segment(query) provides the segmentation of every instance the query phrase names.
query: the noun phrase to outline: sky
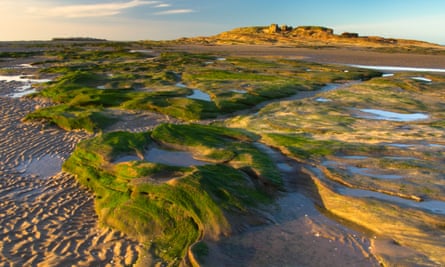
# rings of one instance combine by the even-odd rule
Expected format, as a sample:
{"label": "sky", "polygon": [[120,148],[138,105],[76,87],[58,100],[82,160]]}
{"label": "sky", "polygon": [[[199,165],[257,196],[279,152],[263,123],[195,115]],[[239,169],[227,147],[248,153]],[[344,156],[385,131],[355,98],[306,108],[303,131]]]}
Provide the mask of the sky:
{"label": "sky", "polygon": [[439,0],[309,0],[148,0],[0,0],[0,41],[25,40],[49,40],[55,37],[92,37],[113,40],[168,40],[182,37],[209,36],[238,27],[249,26],[266,26],[272,23],[285,24],[292,26],[323,26],[331,28],[338,34],[345,32],[356,32],[362,35],[424,40],[445,45],[445,0]]}

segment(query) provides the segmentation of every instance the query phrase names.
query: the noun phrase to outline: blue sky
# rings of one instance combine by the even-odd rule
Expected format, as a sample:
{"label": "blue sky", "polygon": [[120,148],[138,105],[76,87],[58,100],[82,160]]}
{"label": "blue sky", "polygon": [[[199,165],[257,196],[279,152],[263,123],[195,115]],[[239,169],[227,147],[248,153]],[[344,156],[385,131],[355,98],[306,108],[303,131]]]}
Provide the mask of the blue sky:
{"label": "blue sky", "polygon": [[289,0],[161,0],[9,0],[2,0],[0,12],[0,40],[46,40],[55,37],[70,37],[75,36],[104,38],[112,40],[142,40],[147,39],[156,40],[195,36],[212,35],[240,26],[268,25],[272,23],[287,24],[292,26],[307,25],[327,26],[334,29],[336,33],[348,31],[357,32],[363,35],[378,35],[388,37],[419,39],[437,43],[445,44],[445,35],[443,31],[445,27],[445,0],[392,0],[388,1],[378,0],[369,1],[345,0],[313,0],[309,1]]}

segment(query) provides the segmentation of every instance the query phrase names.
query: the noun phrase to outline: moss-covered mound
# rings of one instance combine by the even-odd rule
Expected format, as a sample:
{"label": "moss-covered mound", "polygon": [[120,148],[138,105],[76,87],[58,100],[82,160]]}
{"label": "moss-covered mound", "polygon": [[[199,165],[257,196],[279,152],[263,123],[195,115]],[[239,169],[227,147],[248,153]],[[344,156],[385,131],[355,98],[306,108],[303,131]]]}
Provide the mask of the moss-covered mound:
{"label": "moss-covered mound", "polygon": [[[242,215],[247,213],[251,207],[270,201],[270,193],[282,186],[280,174],[271,160],[255,148],[253,137],[242,132],[213,126],[164,124],[156,128],[153,132],[139,133],[116,132],[102,135],[79,144],[73,154],[64,164],[64,170],[75,174],[79,182],[92,190],[95,195],[96,211],[102,223],[122,231],[144,242],[155,255],[170,265],[177,265],[185,256],[189,246],[204,237],[214,239],[231,232],[231,226],[227,215]],[[160,144],[165,148],[174,148],[190,152],[194,157],[209,163],[204,165],[180,167],[150,162],[144,159],[144,155],[149,148]],[[117,159],[127,155],[139,156],[140,160],[122,161]]]}
{"label": "moss-covered mound", "polygon": [[[38,95],[50,99],[58,105],[38,110],[28,116],[29,120],[43,120],[67,130],[82,129],[92,132],[106,128],[112,121],[106,119],[108,109],[141,110],[149,110],[183,120],[192,121],[211,118],[241,110],[249,109],[260,103],[270,100],[290,96],[300,91],[315,90],[327,83],[346,80],[365,79],[379,74],[375,72],[350,68],[346,73],[343,67],[335,66],[324,66],[291,60],[272,59],[268,60],[241,58],[220,58],[216,55],[165,52],[155,57],[143,53],[129,52],[122,48],[101,48],[97,50],[91,50],[80,48],[54,53],[56,59],[46,62],[41,69],[42,74],[58,75],[53,81],[42,85]],[[195,97],[195,92],[202,97]]]}

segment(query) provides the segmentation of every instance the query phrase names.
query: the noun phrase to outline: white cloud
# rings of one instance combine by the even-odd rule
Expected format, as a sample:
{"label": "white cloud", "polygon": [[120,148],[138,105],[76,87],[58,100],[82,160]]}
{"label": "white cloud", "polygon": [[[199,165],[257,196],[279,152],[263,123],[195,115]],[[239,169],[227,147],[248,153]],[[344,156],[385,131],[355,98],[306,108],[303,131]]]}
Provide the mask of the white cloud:
{"label": "white cloud", "polygon": [[158,8],[162,8],[169,7],[172,5],[170,4],[168,4],[162,3],[164,4],[159,4],[154,7]]}
{"label": "white cloud", "polygon": [[136,0],[132,0],[128,2],[114,3],[89,4],[79,5],[72,5],[52,7],[38,8],[29,8],[28,13],[41,16],[73,18],[90,17],[98,17],[111,16],[119,14],[124,10],[127,9],[145,5],[162,5],[161,1],[150,1]]}
{"label": "white cloud", "polygon": [[190,9],[171,9],[173,10],[169,10],[153,13],[156,15],[165,15],[182,14],[191,13],[195,12],[194,10]]}

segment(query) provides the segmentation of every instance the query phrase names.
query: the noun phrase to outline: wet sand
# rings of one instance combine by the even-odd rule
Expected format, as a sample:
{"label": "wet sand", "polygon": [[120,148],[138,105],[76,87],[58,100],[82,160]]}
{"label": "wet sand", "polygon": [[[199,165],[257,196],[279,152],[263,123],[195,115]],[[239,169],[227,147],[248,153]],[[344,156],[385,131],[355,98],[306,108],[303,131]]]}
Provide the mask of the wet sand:
{"label": "wet sand", "polygon": [[274,207],[267,207],[261,211],[267,223],[257,226],[242,225],[238,234],[229,237],[223,238],[217,242],[207,241],[211,252],[204,261],[204,266],[292,266],[379,266],[378,262],[371,253],[371,239],[361,230],[356,231],[348,228],[319,212],[313,202],[314,196],[308,196],[310,178],[302,175],[301,164],[284,156],[278,151],[258,143],[259,148],[270,155],[282,172],[286,190],[278,199]]}
{"label": "wet sand", "polygon": [[42,125],[21,123],[21,119],[37,105],[46,105],[31,100],[0,97],[0,112],[2,116],[0,123],[0,251],[0,266],[116,266],[134,263],[138,257],[141,246],[118,232],[105,228],[100,228],[95,214],[92,195],[78,185],[71,175],[61,172],[61,164],[71,153],[76,143],[88,136],[81,133],[69,133],[53,128],[44,129]]}
{"label": "wet sand", "polygon": [[300,59],[320,63],[352,64],[363,65],[392,66],[427,68],[445,68],[445,55],[429,55],[398,53],[386,53],[366,50],[363,48],[322,48],[318,49],[257,45],[226,45],[222,46],[190,45],[176,46],[168,47],[167,50],[180,51],[185,51],[197,53],[201,53],[205,52],[212,53],[220,53],[223,55],[242,56],[257,57],[280,57],[294,59]]}

